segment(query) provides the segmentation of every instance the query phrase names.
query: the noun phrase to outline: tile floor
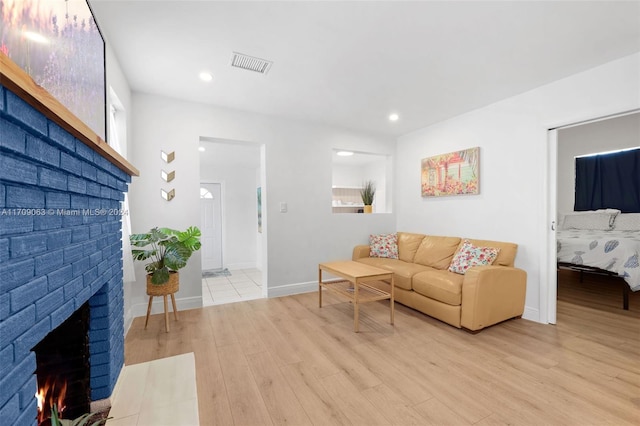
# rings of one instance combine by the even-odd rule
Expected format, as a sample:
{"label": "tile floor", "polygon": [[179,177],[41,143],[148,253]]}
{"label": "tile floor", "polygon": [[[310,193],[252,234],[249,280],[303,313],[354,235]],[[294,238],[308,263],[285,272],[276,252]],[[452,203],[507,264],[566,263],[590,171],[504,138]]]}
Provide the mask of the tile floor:
{"label": "tile floor", "polygon": [[262,293],[262,272],[257,269],[243,269],[241,270],[230,270],[231,276],[202,278],[203,306],[217,305],[261,298],[264,297]]}

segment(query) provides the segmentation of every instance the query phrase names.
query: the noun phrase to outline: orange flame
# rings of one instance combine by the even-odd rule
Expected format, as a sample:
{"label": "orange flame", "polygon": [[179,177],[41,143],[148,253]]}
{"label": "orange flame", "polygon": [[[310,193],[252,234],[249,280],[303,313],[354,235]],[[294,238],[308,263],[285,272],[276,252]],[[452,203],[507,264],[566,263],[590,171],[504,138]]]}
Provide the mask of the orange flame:
{"label": "orange flame", "polygon": [[38,423],[40,424],[50,417],[51,409],[55,403],[59,416],[62,417],[62,414],[65,408],[64,401],[66,397],[67,385],[66,380],[61,383],[50,377],[45,380],[44,385],[38,387],[38,390],[35,395],[37,400],[38,412]]}

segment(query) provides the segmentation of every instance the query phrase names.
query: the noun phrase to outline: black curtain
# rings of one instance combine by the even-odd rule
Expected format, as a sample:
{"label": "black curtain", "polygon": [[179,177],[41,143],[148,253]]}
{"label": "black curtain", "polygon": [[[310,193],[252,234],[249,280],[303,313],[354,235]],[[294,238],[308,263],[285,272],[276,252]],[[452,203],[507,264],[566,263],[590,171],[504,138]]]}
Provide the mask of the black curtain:
{"label": "black curtain", "polygon": [[582,211],[609,208],[619,209],[624,213],[640,212],[640,148],[626,151],[576,158],[575,204],[574,211]]}

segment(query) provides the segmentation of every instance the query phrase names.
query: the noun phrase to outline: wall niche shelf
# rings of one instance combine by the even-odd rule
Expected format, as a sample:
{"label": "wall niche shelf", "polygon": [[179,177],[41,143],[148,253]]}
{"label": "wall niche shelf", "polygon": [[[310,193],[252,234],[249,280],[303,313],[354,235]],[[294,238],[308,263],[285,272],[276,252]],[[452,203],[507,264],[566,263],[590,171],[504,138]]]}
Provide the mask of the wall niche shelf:
{"label": "wall niche shelf", "polygon": [[338,186],[332,186],[332,213],[361,213],[364,207],[360,193],[362,187]]}

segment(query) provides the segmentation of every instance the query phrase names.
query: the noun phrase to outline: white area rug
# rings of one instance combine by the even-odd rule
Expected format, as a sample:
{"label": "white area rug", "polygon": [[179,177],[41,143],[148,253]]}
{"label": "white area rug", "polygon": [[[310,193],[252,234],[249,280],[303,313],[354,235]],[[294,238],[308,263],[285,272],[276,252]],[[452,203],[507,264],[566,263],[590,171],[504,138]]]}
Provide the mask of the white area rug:
{"label": "white area rug", "polygon": [[123,367],[112,396],[112,405],[107,426],[199,426],[199,420],[195,368],[195,358],[193,352],[180,355]]}

